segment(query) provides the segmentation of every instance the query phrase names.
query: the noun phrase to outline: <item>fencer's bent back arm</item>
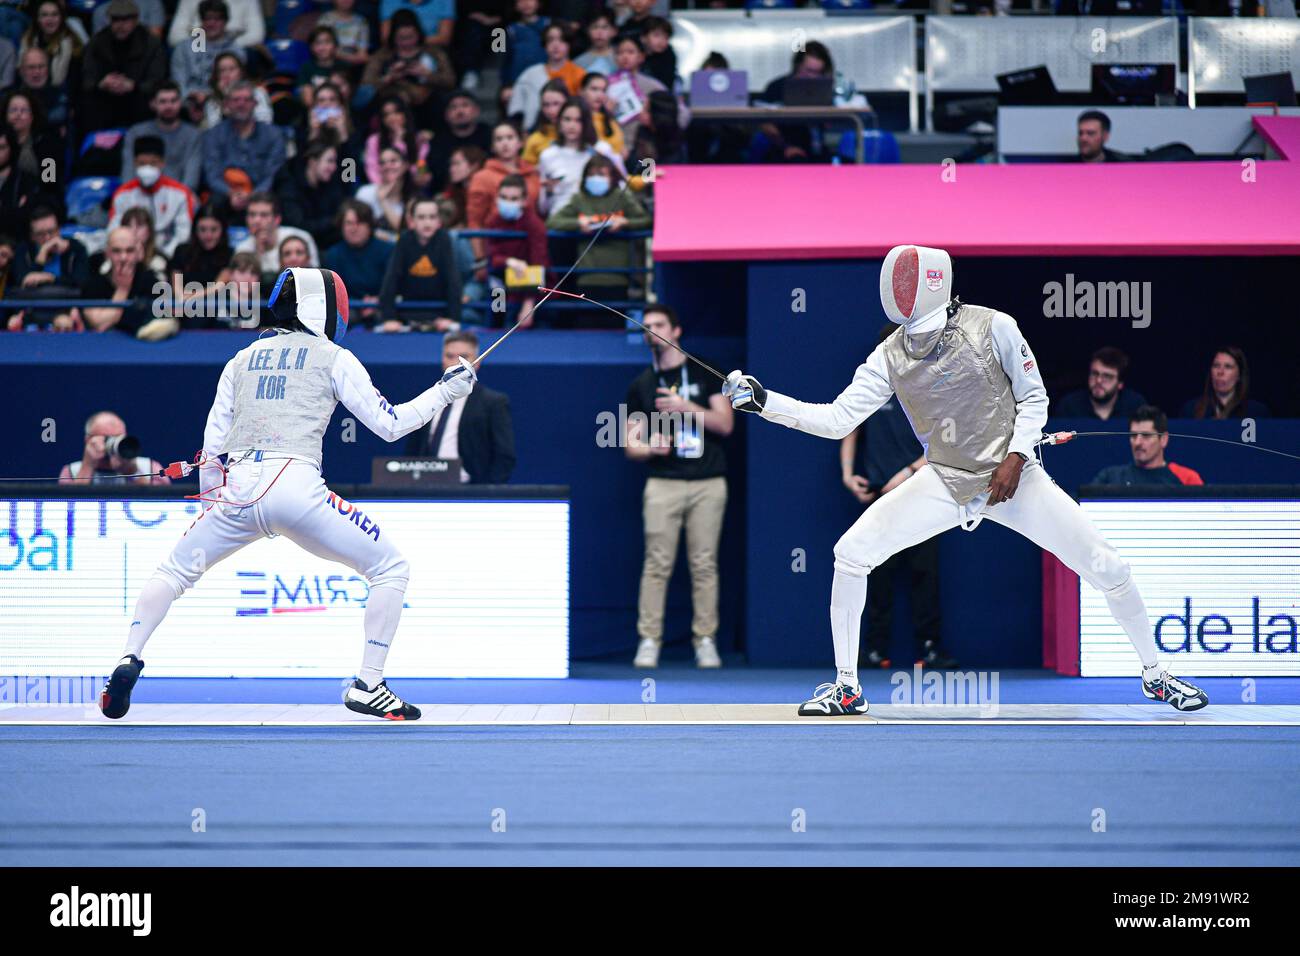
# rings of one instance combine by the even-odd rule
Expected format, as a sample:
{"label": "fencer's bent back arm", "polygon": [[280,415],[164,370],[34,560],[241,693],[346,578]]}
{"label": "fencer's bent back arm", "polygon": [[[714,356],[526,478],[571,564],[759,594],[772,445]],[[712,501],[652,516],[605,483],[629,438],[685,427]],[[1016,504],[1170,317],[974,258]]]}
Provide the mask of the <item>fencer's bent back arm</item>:
{"label": "fencer's bent back arm", "polygon": [[832,403],[820,404],[803,402],[767,388],[767,402],[761,413],[764,418],[814,435],[839,440],[849,434],[885,403],[894,392],[885,369],[882,349],[878,346],[863,364],[858,367],[853,380]]}

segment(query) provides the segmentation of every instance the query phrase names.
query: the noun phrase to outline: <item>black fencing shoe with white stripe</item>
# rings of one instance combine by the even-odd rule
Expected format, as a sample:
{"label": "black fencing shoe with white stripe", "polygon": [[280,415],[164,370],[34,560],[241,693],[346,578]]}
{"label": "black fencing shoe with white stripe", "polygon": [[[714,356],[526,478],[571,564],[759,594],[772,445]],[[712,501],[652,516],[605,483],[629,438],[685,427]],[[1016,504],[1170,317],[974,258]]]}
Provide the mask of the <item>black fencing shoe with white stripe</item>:
{"label": "black fencing shoe with white stripe", "polygon": [[107,682],[101,694],[100,707],[105,716],[114,719],[122,718],[129,710],[131,692],[137,681],[145,663],[134,655],[128,655],[122,659]]}
{"label": "black fencing shoe with white stripe", "polygon": [[1142,681],[1143,693],[1148,699],[1166,702],[1179,711],[1196,711],[1208,705],[1208,698],[1204,691],[1184,679],[1175,677],[1162,669],[1150,680],[1144,675]]}
{"label": "black fencing shoe with white stripe", "polygon": [[824,683],[817,687],[812,698],[801,705],[798,711],[799,716],[844,716],[864,714],[869,708],[860,686],[852,687],[842,683]]}
{"label": "black fencing shoe with white stripe", "polygon": [[343,697],[345,705],[350,711],[391,720],[418,720],[421,716],[421,711],[413,705],[404,702],[388,689],[385,681],[380,681],[372,691],[369,687],[357,678]]}

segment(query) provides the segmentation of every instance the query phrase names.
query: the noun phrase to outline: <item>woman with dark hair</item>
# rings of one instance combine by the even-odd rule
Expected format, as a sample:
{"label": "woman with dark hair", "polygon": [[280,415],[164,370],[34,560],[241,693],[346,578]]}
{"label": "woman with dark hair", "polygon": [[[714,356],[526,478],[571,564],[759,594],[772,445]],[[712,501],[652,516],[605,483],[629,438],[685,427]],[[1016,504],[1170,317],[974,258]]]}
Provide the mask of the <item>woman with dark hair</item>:
{"label": "woman with dark hair", "polygon": [[[39,181],[63,182],[61,166],[65,151],[63,138],[47,123],[43,105],[38,97],[21,90],[12,90],[0,104],[0,117],[17,135],[17,167]],[[47,160],[53,160],[54,178],[50,181],[44,176]]]}
{"label": "woman with dark hair", "polygon": [[548,82],[542,89],[538,116],[530,131],[525,143],[523,158],[530,163],[537,165],[543,150],[556,141],[556,124],[560,111],[571,97],[563,80],[557,79]]}
{"label": "woman with dark hair", "polygon": [[[652,219],[630,189],[620,188],[624,176],[607,156],[597,152],[592,154],[583,168],[582,184],[565,206],[553,212],[546,223],[551,230],[592,233],[608,220],[605,234],[648,228]],[[640,259],[633,252],[640,245],[620,238],[603,236],[591,247],[583,266],[592,269],[628,269]],[[628,296],[630,272],[591,272],[577,276],[577,291],[601,299],[622,299]],[[605,327],[620,327],[616,317],[612,323],[603,318],[610,314],[603,311],[593,324]]]}
{"label": "woman with dark hair", "polygon": [[[211,93],[203,100],[201,129],[208,130],[222,122],[224,97],[237,83],[248,78],[244,63],[233,52],[225,52],[218,55],[213,62],[210,86]],[[258,122],[270,124],[275,120],[268,93],[259,83],[254,85],[254,119]]]}
{"label": "woman with dark hair", "polygon": [[339,167],[338,147],[330,143],[318,141],[309,145],[305,151],[281,168],[276,178],[275,191],[282,201],[282,223],[302,229],[311,234],[321,248],[334,244],[340,238],[335,221],[338,207],[348,196],[348,190],[338,173]]}
{"label": "woman with dark hair", "polygon": [[387,241],[396,241],[405,227],[404,217],[407,204],[421,194],[410,173],[410,166],[404,154],[394,146],[385,146],[380,153],[381,176],[378,182],[365,185],[358,190],[356,198],[370,207],[374,213],[377,225],[376,234]]}
{"label": "woman with dark hair", "polygon": [[539,201],[539,211],[544,216],[554,209],[562,208],[579,188],[584,175],[587,161],[595,154],[602,154],[618,168],[620,179],[627,179],[627,173],[621,158],[608,144],[598,138],[585,99],[573,96],[565,103],[557,119],[557,140],[542,152],[538,167],[542,190]]}
{"label": "woman with dark hair", "polygon": [[[365,169],[369,182],[378,183],[381,179],[380,156],[382,149],[395,148],[403,157],[426,177],[430,175],[427,169],[427,164],[431,135],[428,131],[418,130],[415,118],[408,102],[399,94],[387,94],[380,99],[376,113],[378,128],[367,138],[365,148]],[[417,172],[417,185],[427,185],[427,180],[419,184]]]}
{"label": "woman with dark hair", "polygon": [[429,47],[425,42],[425,34],[415,13],[408,9],[398,9],[390,19],[388,39],[383,48],[372,54],[362,77],[361,84],[379,94],[394,92],[401,94],[413,109],[421,109],[435,91],[449,91],[455,86],[455,74],[448,57],[441,47]]}
{"label": "woman with dark hair", "polygon": [[1202,395],[1185,403],[1180,417],[1203,419],[1220,419],[1269,417],[1271,412],[1265,404],[1249,397],[1250,376],[1248,364],[1243,350],[1235,346],[1226,346],[1217,350],[1206,378]]}
{"label": "woman with dark hair", "polygon": [[38,47],[44,50],[49,58],[50,83],[55,86],[76,89],[79,81],[80,65],[86,39],[77,33],[70,24],[66,7],[63,0],[43,0],[35,6],[30,25],[21,38],[19,53],[33,47]]}
{"label": "woman with dark hair", "polygon": [[332,81],[315,87],[313,106],[305,113],[303,125],[299,129],[299,152],[303,151],[312,144],[319,143],[337,146],[340,166],[348,159],[353,160],[353,169],[359,168],[364,150],[365,137],[353,125],[345,91]]}
{"label": "woman with dark hair", "polygon": [[448,167],[448,186],[436,198],[451,202],[455,208],[454,222],[463,226],[467,219],[467,193],[469,182],[475,173],[482,169],[487,159],[487,154],[477,146],[463,145],[452,151]]}
{"label": "woman with dark hair", "polygon": [[209,203],[202,206],[196,211],[190,240],[178,246],[173,257],[172,268],[174,283],[178,289],[180,301],[184,301],[190,297],[183,288],[186,283],[197,283],[206,284],[226,281],[225,272],[233,254],[229,240],[227,223],[218,212],[214,204]]}
{"label": "woman with dark hair", "polygon": [[40,189],[39,180],[25,172],[19,166],[20,148],[17,133],[0,115],[0,221],[5,222],[5,228],[26,237],[28,214],[36,202]]}

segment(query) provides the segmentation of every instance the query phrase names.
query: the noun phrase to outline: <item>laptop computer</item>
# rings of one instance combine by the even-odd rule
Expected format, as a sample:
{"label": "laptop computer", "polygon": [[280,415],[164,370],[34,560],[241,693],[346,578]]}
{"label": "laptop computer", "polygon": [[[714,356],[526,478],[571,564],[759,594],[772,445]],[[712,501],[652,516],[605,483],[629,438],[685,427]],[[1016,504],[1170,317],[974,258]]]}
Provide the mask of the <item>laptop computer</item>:
{"label": "laptop computer", "polygon": [[783,86],[783,106],[832,106],[834,98],[834,77],[790,77],[785,80]]}
{"label": "laptop computer", "polygon": [[999,102],[1003,105],[1051,105],[1057,101],[1057,91],[1046,65],[996,75],[996,79],[999,87]]}
{"label": "laptop computer", "polygon": [[748,73],[743,70],[697,70],[691,76],[690,95],[690,106],[695,107],[733,108],[749,106]]}
{"label": "laptop computer", "polygon": [[1273,103],[1281,107],[1294,107],[1296,103],[1296,94],[1292,74],[1288,72],[1243,77],[1247,104]]}
{"label": "laptop computer", "polygon": [[1091,68],[1091,97],[1100,103],[1120,105],[1156,105],[1160,97],[1171,97],[1176,95],[1176,81],[1174,65],[1170,64],[1093,64]]}

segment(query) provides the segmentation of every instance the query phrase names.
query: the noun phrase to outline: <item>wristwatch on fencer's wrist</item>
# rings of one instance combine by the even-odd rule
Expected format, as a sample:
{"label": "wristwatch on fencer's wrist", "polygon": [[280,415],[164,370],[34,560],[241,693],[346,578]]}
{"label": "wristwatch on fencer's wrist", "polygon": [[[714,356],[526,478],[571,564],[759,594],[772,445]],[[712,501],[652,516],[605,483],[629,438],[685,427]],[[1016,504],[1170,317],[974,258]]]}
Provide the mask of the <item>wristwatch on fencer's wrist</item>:
{"label": "wristwatch on fencer's wrist", "polygon": [[1024,453],[1017,451],[1013,452],[1020,456],[1025,463],[1029,460],[1029,456]]}

